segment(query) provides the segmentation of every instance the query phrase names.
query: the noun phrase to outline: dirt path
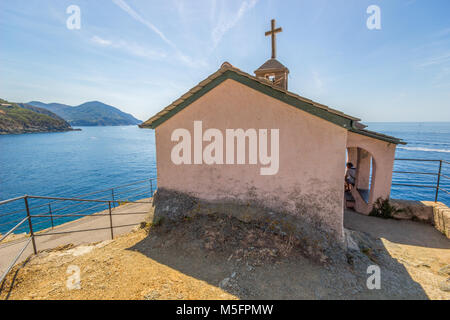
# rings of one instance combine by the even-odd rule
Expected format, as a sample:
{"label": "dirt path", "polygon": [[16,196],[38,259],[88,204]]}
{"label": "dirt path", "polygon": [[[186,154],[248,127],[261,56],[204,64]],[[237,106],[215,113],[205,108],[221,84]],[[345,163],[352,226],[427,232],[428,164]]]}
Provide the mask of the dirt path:
{"label": "dirt path", "polygon": [[[75,245],[96,242],[104,240],[111,239],[110,222],[109,216],[93,214],[89,216],[57,226],[53,229],[47,229],[39,232],[40,237],[36,237],[36,244],[38,251],[57,247],[62,245],[71,244]],[[120,235],[128,232],[135,226],[144,220],[150,211],[151,203],[141,203],[137,204],[125,204],[112,210],[112,218],[114,229],[114,235]],[[19,239],[0,245],[0,274],[2,274],[23,247],[28,238]],[[34,252],[30,243],[18,262],[23,261]],[[94,229],[103,228],[105,229],[85,232],[78,232],[81,230]],[[48,233],[57,233],[68,232],[63,234],[53,235],[44,235]],[[151,202],[151,198],[139,200],[141,202]],[[97,214],[107,214],[109,211],[102,211]]]}
{"label": "dirt path", "polygon": [[[143,229],[124,236],[120,236],[114,241],[107,240],[96,245],[67,248],[40,253],[38,258],[34,258],[23,268],[19,270],[16,276],[14,289],[10,291],[11,276],[0,291],[0,299],[125,299],[237,299],[231,295],[216,287],[186,275],[165,265],[152,261],[140,253],[127,249],[146,237],[147,233]],[[74,267],[80,268],[80,285],[79,289],[68,290],[67,283]]]}
{"label": "dirt path", "polygon": [[350,210],[346,210],[344,217],[344,226],[348,229],[356,230],[365,232],[376,238],[383,238],[391,242],[412,246],[428,248],[443,249],[443,253],[447,255],[450,254],[450,240],[438,231],[432,226],[427,224],[406,220],[383,219],[379,218],[362,215]]}
{"label": "dirt path", "polygon": [[[387,251],[391,256],[402,264],[411,276],[412,279],[420,283],[424,290],[430,297],[450,299],[450,294],[439,289],[443,284],[446,278],[450,279],[450,240],[430,225],[422,223],[410,221],[402,221],[390,219],[383,219],[361,215],[349,210],[345,214],[344,224],[346,228],[354,230],[366,232],[375,238],[380,238]],[[450,281],[447,281],[447,288],[450,288]],[[442,270],[448,270],[444,273]]]}

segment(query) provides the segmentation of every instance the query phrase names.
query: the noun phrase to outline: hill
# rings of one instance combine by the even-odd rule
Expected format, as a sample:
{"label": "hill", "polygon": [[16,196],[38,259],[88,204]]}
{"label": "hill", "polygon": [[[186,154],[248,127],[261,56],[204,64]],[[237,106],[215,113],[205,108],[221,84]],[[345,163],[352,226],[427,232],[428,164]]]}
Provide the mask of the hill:
{"label": "hill", "polygon": [[47,110],[36,107],[23,104],[10,103],[10,102],[0,99],[0,134],[15,134],[41,132],[61,132],[73,130],[69,123],[55,114]]}
{"label": "hill", "polygon": [[123,112],[117,108],[98,101],[93,101],[82,104],[78,106],[72,106],[56,103],[50,103],[48,104],[37,101],[32,101],[27,104],[30,105],[48,110],[56,114],[66,120],[71,126],[108,126],[131,125],[136,125],[141,123],[141,121],[135,118],[130,114]]}
{"label": "hill", "polygon": [[40,108],[30,105],[23,103],[16,103],[19,107],[27,109],[35,112],[41,114],[46,115],[57,120],[64,121],[65,121],[64,119],[52,112],[46,109]]}

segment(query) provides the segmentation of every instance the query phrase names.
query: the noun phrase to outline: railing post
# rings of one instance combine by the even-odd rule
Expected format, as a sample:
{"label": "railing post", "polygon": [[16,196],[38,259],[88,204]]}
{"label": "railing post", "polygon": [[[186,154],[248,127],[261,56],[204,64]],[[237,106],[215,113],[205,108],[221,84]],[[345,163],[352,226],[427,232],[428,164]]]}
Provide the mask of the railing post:
{"label": "railing post", "polygon": [[439,160],[439,166],[437,182],[436,188],[435,201],[436,203],[438,199],[438,195],[440,186],[440,181],[442,166],[442,160]]}
{"label": "railing post", "polygon": [[115,199],[114,192],[114,188],[112,188],[111,190],[112,196],[113,206],[115,209]]}
{"label": "railing post", "polygon": [[109,209],[110,225],[111,234],[111,238],[112,240],[114,239],[113,228],[112,214],[111,211],[111,201],[108,201]]}
{"label": "railing post", "polygon": [[37,250],[35,240],[34,233],[33,231],[31,218],[30,211],[28,203],[28,196],[25,196],[24,199],[26,209],[28,220],[30,232],[30,234],[32,241],[34,254],[37,254]]}
{"label": "railing post", "polygon": [[150,179],[150,188],[151,186],[150,197],[154,196],[153,195],[153,190],[152,183],[152,179]]}
{"label": "railing post", "polygon": [[52,212],[51,208],[51,204],[49,202],[48,206],[49,208],[49,212],[51,220],[52,229],[54,228],[54,224]]}

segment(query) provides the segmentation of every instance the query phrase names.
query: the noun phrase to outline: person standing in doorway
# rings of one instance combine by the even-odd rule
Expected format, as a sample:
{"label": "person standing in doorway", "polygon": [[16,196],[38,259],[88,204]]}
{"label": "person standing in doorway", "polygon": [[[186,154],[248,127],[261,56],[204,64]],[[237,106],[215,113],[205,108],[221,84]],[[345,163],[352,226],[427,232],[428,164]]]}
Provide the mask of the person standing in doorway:
{"label": "person standing in doorway", "polygon": [[346,164],[345,181],[345,189],[346,191],[350,191],[355,185],[356,178],[356,169],[353,164],[354,163],[349,162]]}

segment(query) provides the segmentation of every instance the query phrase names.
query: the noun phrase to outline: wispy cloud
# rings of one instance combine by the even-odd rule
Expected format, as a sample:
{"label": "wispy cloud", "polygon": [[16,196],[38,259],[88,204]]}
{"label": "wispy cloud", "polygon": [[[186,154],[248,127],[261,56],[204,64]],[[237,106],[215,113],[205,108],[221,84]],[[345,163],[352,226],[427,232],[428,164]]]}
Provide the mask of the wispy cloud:
{"label": "wispy cloud", "polygon": [[203,60],[194,60],[178,51],[173,54],[169,54],[161,50],[156,50],[145,47],[136,43],[126,41],[121,39],[117,40],[113,40],[105,39],[95,35],[91,37],[90,41],[96,45],[102,47],[108,47],[120,50],[128,54],[133,56],[155,61],[179,61],[185,65],[194,68],[199,68],[207,66],[207,62]]}
{"label": "wispy cloud", "polygon": [[134,10],[123,0],[111,0],[124,11],[129,14],[132,18],[141,23],[157,34],[163,41],[169,45],[174,48],[176,48],[175,44],[166,37],[163,32],[158,29],[157,27],[147,20],[145,19]]}
{"label": "wispy cloud", "polygon": [[90,40],[95,44],[104,47],[110,47],[121,50],[131,55],[152,60],[161,60],[167,57],[166,53],[162,51],[159,51],[143,47],[143,46],[123,40],[114,40],[105,39],[95,35]]}
{"label": "wispy cloud", "polygon": [[[138,13],[134,10],[123,0],[111,0],[119,7],[134,19],[142,24],[151,30],[155,33],[168,45],[173,49],[174,49],[175,53],[173,57],[177,60],[190,67],[203,67],[208,66],[206,62],[202,60],[195,60],[186,55],[158,28],[154,24],[149,21],[145,19]],[[135,47],[135,51],[140,52]]]}
{"label": "wispy cloud", "polygon": [[[217,47],[224,35],[238,23],[245,14],[255,6],[258,0],[247,0],[242,2],[237,12],[233,16],[229,17],[222,17],[217,25],[213,28],[212,32],[213,48]],[[213,8],[215,11],[215,1]]]}
{"label": "wispy cloud", "polygon": [[108,46],[112,45],[112,41],[104,39],[100,38],[102,37],[96,36],[94,36],[91,38],[92,42],[93,42],[99,45],[104,46]]}
{"label": "wispy cloud", "polygon": [[441,65],[450,62],[450,52],[447,52],[447,53],[429,58],[425,61],[419,64],[418,63],[418,67],[428,67],[437,65]]}

